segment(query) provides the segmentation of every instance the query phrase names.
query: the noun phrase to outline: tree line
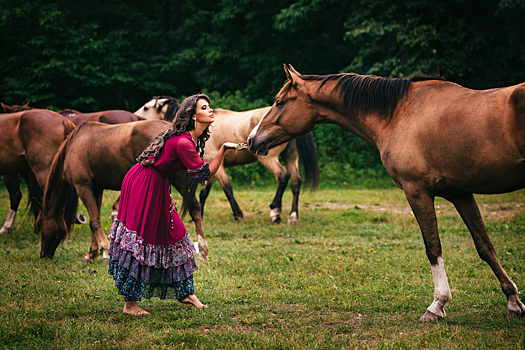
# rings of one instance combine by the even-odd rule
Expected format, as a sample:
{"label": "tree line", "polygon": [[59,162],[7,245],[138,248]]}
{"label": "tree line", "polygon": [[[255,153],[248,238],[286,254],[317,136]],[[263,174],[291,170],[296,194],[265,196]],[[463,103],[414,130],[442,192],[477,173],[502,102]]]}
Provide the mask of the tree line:
{"label": "tree line", "polygon": [[[522,23],[525,13],[525,0],[407,0],[401,2],[397,0],[233,0],[209,1],[165,0],[154,2],[135,0],[77,0],[0,0],[0,100],[8,104],[22,104],[29,101],[32,106],[57,110],[69,108],[87,112],[110,109],[135,110],[155,95],[167,95],[180,98],[199,92],[214,94],[213,107],[243,110],[269,105],[286,79],[281,65],[288,62],[303,74],[325,74],[351,72],[389,77],[409,77],[417,73],[430,74],[438,72],[449,80],[473,89],[485,89],[525,82],[525,36]],[[361,174],[366,177],[382,172],[377,152],[364,142],[330,125],[314,129],[323,174]]]}

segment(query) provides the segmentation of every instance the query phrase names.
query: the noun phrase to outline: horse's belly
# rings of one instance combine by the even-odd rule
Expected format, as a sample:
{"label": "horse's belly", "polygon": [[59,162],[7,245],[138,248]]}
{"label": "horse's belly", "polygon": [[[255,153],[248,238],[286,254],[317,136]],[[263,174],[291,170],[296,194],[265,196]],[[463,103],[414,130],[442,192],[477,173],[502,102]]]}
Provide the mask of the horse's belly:
{"label": "horse's belly", "polygon": [[4,175],[17,174],[29,170],[29,166],[24,156],[17,156],[11,155],[7,157],[0,157],[0,174]]}
{"label": "horse's belly", "polygon": [[479,171],[478,176],[466,177],[462,178],[458,177],[454,179],[443,177],[436,183],[434,187],[436,195],[444,196],[464,193],[493,194],[506,193],[525,188],[525,164],[521,164],[512,169],[500,168],[495,167],[488,169]]}

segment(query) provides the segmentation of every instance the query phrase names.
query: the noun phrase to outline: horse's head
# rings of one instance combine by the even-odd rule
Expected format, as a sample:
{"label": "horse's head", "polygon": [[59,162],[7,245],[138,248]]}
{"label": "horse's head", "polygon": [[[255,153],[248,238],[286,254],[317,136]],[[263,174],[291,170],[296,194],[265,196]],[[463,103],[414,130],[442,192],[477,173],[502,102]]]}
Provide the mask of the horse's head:
{"label": "horse's head", "polygon": [[5,114],[6,113],[13,113],[28,110],[34,109],[33,108],[28,106],[29,104],[29,102],[23,105],[17,105],[9,106],[1,102],[0,103]]}
{"label": "horse's head", "polygon": [[271,108],[252,131],[248,138],[249,150],[253,153],[261,155],[267,155],[270,149],[312,131],[315,125],[315,120],[318,113],[317,107],[313,105],[311,97],[315,90],[311,91],[309,86],[300,78],[300,74],[291,66],[284,65],[285,72],[288,80],[276,97],[275,102]]}
{"label": "horse's head", "polygon": [[174,118],[180,106],[179,102],[175,98],[168,96],[154,96],[151,100],[134,112],[134,114],[139,116],[145,119],[152,120],[156,119],[172,121]]}
{"label": "horse's head", "polygon": [[56,250],[60,243],[65,238],[67,233],[67,229],[66,224],[64,220],[52,220],[44,219],[41,211],[35,223],[35,231],[39,231],[41,233],[40,258],[53,258]]}

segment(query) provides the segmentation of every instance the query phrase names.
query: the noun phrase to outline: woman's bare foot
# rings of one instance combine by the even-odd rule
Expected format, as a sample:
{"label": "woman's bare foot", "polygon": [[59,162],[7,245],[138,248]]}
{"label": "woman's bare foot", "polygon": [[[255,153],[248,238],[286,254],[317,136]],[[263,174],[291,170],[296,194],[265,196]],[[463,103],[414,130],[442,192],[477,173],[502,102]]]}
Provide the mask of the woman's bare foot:
{"label": "woman's bare foot", "polygon": [[136,301],[126,301],[124,306],[123,313],[134,315],[149,315],[150,313],[146,311],[139,307]]}
{"label": "woman's bare foot", "polygon": [[198,299],[194,294],[189,295],[189,296],[182,300],[179,301],[182,303],[188,303],[193,305],[198,308],[207,308],[208,306],[201,303]]}

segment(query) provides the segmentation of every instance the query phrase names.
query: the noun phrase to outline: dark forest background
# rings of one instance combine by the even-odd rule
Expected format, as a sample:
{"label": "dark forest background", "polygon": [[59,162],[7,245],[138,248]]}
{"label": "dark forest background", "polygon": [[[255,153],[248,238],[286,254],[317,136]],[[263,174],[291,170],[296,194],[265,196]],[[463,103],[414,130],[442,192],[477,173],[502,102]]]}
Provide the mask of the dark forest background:
{"label": "dark forest background", "polygon": [[[198,92],[208,93],[212,98],[212,107],[246,110],[271,104],[285,80],[282,63],[290,63],[303,74],[327,74],[345,72],[393,77],[408,77],[418,73],[431,74],[438,71],[449,80],[473,89],[486,89],[525,82],[525,0],[383,0],[379,1],[305,0],[245,0],[201,1],[167,0],[155,1],[133,0],[61,0],[0,0],[0,100],[9,105],[30,102],[31,106],[56,110],[70,108],[85,112],[112,109],[136,110],[155,95],[170,95],[180,99]],[[375,149],[363,141],[335,126],[323,125],[314,129],[323,181],[340,185],[376,186],[389,182]],[[236,182],[251,183],[272,179],[270,175],[255,165],[231,170]]]}

